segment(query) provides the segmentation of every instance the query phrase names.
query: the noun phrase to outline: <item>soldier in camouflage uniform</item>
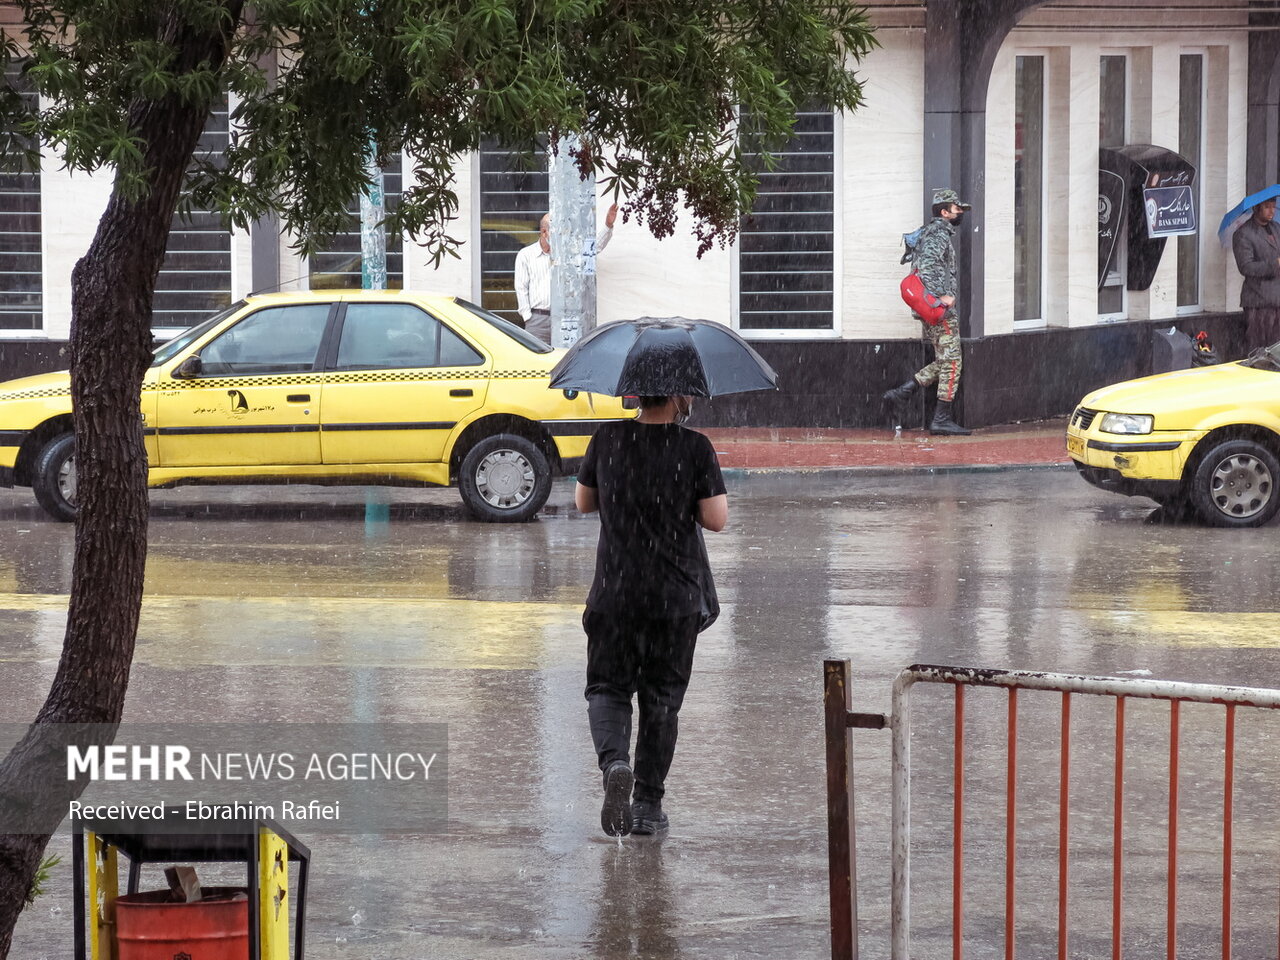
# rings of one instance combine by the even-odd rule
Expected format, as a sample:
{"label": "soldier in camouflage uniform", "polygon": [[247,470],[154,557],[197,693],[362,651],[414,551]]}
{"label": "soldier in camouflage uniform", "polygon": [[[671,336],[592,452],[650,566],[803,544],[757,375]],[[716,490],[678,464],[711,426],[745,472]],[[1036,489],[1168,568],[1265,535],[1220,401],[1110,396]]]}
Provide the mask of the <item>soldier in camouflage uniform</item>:
{"label": "soldier in camouflage uniform", "polygon": [[962,202],[954,189],[938,189],[933,194],[933,219],[920,231],[914,250],[915,268],[927,292],[947,305],[947,311],[936,325],[922,322],[924,335],[933,345],[934,360],[916,373],[910,381],[884,394],[882,399],[892,412],[895,425],[900,424],[907,401],[918,388],[934,382],[938,382],[937,403],[929,433],[939,435],[967,435],[971,432],[955,422],[951,409],[958,385],[962,366],[958,318],[954,306],[958,289],[955,252],[952,240],[956,228],[972,205]]}

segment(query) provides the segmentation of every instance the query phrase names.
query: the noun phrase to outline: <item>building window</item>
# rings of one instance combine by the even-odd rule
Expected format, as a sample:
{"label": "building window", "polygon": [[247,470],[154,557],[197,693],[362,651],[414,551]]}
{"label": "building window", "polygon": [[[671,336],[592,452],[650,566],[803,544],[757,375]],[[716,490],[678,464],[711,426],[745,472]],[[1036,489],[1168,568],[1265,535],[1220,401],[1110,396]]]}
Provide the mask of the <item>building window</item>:
{"label": "building window", "polygon": [[[184,213],[181,206],[172,219],[164,259],[157,280],[153,304],[152,328],[162,335],[167,332],[176,333],[231,305],[231,235],[216,210],[192,207]],[[229,141],[228,105],[225,100],[211,110],[195,152],[196,156],[215,165],[221,164]]]}
{"label": "building window", "polygon": [[[1196,168],[1196,176],[1191,185],[1197,225],[1202,223],[1200,178],[1203,166],[1204,57],[1199,54],[1183,54],[1180,59],[1179,129],[1179,154]],[[1177,303],[1179,307],[1195,308],[1200,305],[1200,234],[1178,236],[1177,243]]]}
{"label": "building window", "polygon": [[[1123,55],[1105,55],[1100,58],[1100,91],[1099,146],[1105,148],[1123,147],[1127,140],[1128,122],[1127,57]],[[1123,233],[1117,241],[1116,255],[1111,268],[1103,281],[1098,294],[1098,314],[1108,316],[1123,316],[1125,308],[1125,281],[1127,269],[1127,245]]]}
{"label": "building window", "polygon": [[[356,195],[348,209],[348,229],[335,235],[324,250],[311,255],[309,265],[309,288],[314,289],[359,289],[363,286],[360,195]],[[386,234],[386,289],[401,289],[403,285],[403,237],[399,232]],[[397,209],[402,190],[402,160],[397,156],[383,168],[384,210],[388,215]]]}
{"label": "building window", "polygon": [[1043,202],[1045,151],[1044,146],[1045,60],[1044,56],[1017,56],[1016,61],[1014,197],[1015,207],[1015,321],[1038,320],[1043,318],[1042,298],[1043,254]]}
{"label": "building window", "polygon": [[540,219],[549,209],[549,182],[545,149],[540,147],[530,154],[511,150],[492,140],[482,144],[479,156],[480,181],[479,284],[481,306],[522,327],[514,286],[514,266],[516,255],[521,248],[538,240]]}
{"label": "building window", "polygon": [[[741,223],[738,246],[738,328],[745,332],[833,331],[835,315],[835,195],[835,116],[830,110],[809,110],[799,113],[792,138],[774,153],[776,166],[766,170],[756,146],[743,137],[743,165],[755,171],[761,184],[752,210]],[[750,125],[746,110],[742,114],[744,128]]]}
{"label": "building window", "polygon": [[[0,172],[0,330],[39,330],[43,327],[42,304],[43,279],[41,218],[41,176],[38,168],[30,172]],[[25,89],[25,79],[20,75],[21,63],[11,61],[5,77],[12,88],[20,90],[30,105],[35,107],[36,95]]]}

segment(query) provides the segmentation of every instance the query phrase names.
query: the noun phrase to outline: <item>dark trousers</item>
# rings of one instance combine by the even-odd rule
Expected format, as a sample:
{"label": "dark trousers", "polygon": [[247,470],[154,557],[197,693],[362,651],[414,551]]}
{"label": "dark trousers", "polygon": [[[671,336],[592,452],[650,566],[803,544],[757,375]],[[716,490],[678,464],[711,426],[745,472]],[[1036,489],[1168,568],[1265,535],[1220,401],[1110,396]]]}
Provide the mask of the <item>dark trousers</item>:
{"label": "dark trousers", "polygon": [[605,614],[588,609],[582,618],[588,641],[586,696],[591,733],[602,771],[617,760],[630,761],[632,695],[637,697],[639,715],[634,764],[635,784],[633,795],[635,800],[660,801],[664,794],[664,782],[672,762],[678,733],[678,716],[691,675],[692,663],[701,614],[675,619],[663,619]]}
{"label": "dark trousers", "polygon": [[1270,307],[1243,308],[1246,322],[1246,333],[1247,347],[1249,351],[1262,347],[1267,347],[1280,341],[1280,308]]}

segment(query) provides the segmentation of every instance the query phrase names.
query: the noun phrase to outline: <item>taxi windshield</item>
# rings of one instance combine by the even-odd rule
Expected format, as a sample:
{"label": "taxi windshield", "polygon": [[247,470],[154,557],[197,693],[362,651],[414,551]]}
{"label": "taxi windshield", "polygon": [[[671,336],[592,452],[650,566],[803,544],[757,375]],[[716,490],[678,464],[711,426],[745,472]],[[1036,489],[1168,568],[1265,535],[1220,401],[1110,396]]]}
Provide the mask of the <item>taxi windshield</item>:
{"label": "taxi windshield", "polygon": [[245,306],[245,300],[239,300],[212,317],[188,329],[156,349],[151,367],[156,367],[165,363],[215,326]]}

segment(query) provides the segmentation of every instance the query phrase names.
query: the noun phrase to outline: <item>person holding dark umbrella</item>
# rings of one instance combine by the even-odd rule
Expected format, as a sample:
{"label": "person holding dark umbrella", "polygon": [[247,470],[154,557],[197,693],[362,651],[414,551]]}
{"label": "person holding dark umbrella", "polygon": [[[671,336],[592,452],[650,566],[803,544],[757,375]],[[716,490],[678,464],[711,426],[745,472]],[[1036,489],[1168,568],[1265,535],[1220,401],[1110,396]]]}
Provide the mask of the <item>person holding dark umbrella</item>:
{"label": "person holding dark umbrella", "polygon": [[[675,319],[622,322],[601,327],[575,345],[552,373],[551,385],[624,396],[639,394],[639,417],[605,424],[592,437],[577,477],[574,502],[581,513],[599,512],[601,524],[595,572],[582,622],[587,636],[587,698],[589,724],[603,778],[602,829],[610,836],[666,832],[670,823],[663,807],[665,781],[675,753],[679,714],[690,680],[697,635],[717,618],[719,608],[702,531],[721,532],[728,520],[727,493],[715,452],[707,436],[682,426],[692,411],[693,396],[772,387],[777,377],[748,345],[722,325]],[[633,768],[630,751],[633,695],[637,698],[639,715]]]}
{"label": "person holding dark umbrella", "polygon": [[[608,835],[653,834],[667,829],[668,819],[662,808],[664,783],[675,753],[679,713],[690,678],[697,634],[715,607],[714,583],[700,529],[722,531],[728,520],[727,494],[715,453],[707,436],[681,426],[691,408],[691,397],[645,396],[638,419],[604,425],[593,437],[578,475],[574,501],[582,513],[600,512],[601,526],[595,574],[582,619],[588,642],[586,695],[591,733],[605,781],[600,825]],[[629,753],[633,694],[638,698],[639,720],[635,750],[634,785]]]}

